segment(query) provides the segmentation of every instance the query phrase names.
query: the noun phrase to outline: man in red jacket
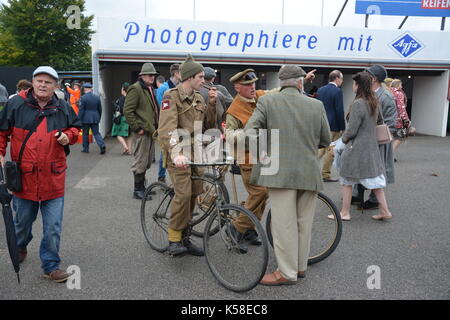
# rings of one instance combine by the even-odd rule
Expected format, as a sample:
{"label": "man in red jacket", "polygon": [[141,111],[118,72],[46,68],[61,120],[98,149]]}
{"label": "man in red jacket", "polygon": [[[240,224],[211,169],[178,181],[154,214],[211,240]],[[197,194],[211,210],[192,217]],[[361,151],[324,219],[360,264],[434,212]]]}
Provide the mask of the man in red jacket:
{"label": "man in red jacket", "polygon": [[[59,282],[65,282],[70,276],[64,271],[59,269],[60,261],[59,252],[64,203],[65,173],[67,168],[66,159],[66,146],[77,142],[79,131],[81,124],[71,106],[65,101],[57,98],[54,92],[57,86],[58,75],[52,67],[38,67],[33,74],[32,88],[21,92],[16,96],[10,99],[0,111],[0,162],[4,166],[8,141],[11,141],[11,160],[20,164],[22,188],[20,192],[13,192],[13,207],[16,213],[15,224],[18,245],[20,251],[19,258],[21,263],[25,258],[27,253],[26,247],[32,239],[32,225],[36,218],[40,207],[43,221],[43,237],[40,248],[40,255],[44,277]],[[25,140],[23,154],[21,150]],[[31,130],[28,141],[25,141]]]}

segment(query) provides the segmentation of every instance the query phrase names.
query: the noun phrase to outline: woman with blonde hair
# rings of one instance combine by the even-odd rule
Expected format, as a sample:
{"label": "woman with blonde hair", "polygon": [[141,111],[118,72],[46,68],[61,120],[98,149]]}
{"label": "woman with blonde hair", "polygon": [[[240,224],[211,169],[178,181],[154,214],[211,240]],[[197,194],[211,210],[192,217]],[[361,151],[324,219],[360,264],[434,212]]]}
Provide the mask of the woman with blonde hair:
{"label": "woman with blonde hair", "polygon": [[[390,219],[392,216],[388,208],[383,188],[386,188],[386,183],[384,163],[381,158],[376,135],[376,127],[378,120],[381,124],[380,107],[378,101],[372,89],[372,79],[370,75],[367,71],[362,71],[353,76],[353,90],[356,94],[355,99],[350,107],[347,117],[348,124],[345,131],[342,136],[342,142],[346,145],[341,155],[339,172],[341,177],[340,182],[342,186],[343,204],[340,214],[343,221],[348,221],[351,219],[350,214],[350,209],[352,193],[352,186],[356,184],[361,184],[367,189],[373,189],[376,197],[379,203],[379,214],[371,217],[376,220]],[[334,217],[329,216],[330,220]]]}

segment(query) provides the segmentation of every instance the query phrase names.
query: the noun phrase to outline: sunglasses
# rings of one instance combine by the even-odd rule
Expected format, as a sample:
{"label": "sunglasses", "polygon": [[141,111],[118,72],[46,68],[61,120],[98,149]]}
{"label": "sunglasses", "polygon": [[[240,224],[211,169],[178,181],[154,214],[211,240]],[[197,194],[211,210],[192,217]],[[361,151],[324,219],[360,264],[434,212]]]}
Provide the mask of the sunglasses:
{"label": "sunglasses", "polygon": [[256,74],[254,72],[250,72],[246,74],[241,78],[241,80],[248,81],[253,80],[257,78]]}

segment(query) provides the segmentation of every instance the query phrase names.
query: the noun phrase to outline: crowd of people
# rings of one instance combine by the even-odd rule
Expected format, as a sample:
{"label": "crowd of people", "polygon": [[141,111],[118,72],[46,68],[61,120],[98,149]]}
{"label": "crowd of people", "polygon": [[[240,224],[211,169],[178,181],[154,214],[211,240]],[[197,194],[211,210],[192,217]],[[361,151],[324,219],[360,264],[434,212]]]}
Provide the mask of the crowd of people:
{"label": "crowd of people", "polygon": [[[153,162],[155,143],[162,149],[159,159],[158,180],[165,183],[167,171],[175,193],[171,206],[171,216],[168,228],[169,253],[174,256],[187,253],[197,256],[204,255],[203,248],[186,236],[186,229],[191,219],[197,196],[203,191],[201,182],[191,180],[191,175],[202,175],[201,169],[188,166],[193,157],[195,139],[181,139],[176,130],[182,129],[194,136],[194,120],[203,122],[202,132],[212,128],[220,130],[226,140],[232,147],[246,139],[246,132],[257,129],[279,130],[279,170],[271,175],[259,175],[260,164],[254,164],[248,144],[237,163],[248,196],[243,205],[261,219],[269,197],[271,201],[274,248],[278,269],[261,279],[263,285],[295,284],[298,278],[305,278],[310,247],[311,231],[317,196],[324,182],[340,182],[342,189],[341,219],[351,221],[350,208],[353,203],[362,209],[380,209],[374,220],[385,220],[393,218],[386,201],[386,186],[394,182],[394,152],[410,132],[412,127],[406,111],[406,96],[402,90],[401,81],[396,79],[386,86],[387,71],[382,65],[374,65],[352,76],[355,98],[345,115],[341,86],[345,78],[339,69],[329,73],[328,83],[308,95],[304,91],[304,84],[314,80],[316,69],[307,73],[298,65],[283,65],[278,72],[281,87],[267,91],[255,88],[259,78],[253,68],[240,71],[229,79],[237,93],[234,98],[224,86],[216,83],[217,71],[200,64],[189,54],[184,63],[171,65],[168,80],[159,74],[152,63],[143,64],[137,81],[132,84],[124,82],[121,87],[121,96],[115,100],[112,133],[121,145],[123,154],[134,156],[131,167],[134,183],[132,195],[136,199],[143,199],[146,185],[146,174]],[[21,262],[26,258],[28,245],[32,238],[31,229],[39,209],[43,214],[44,235],[40,251],[44,276],[58,282],[67,281],[68,274],[60,268],[59,250],[63,209],[67,146],[77,142],[79,132],[93,132],[101,154],[105,153],[106,147],[97,127],[103,112],[100,98],[93,93],[91,83],[64,83],[64,89],[55,70],[49,66],[35,69],[31,83],[22,80],[17,84],[17,94],[9,97],[0,89],[0,160],[4,165],[8,142],[11,141],[11,160],[19,163],[22,170],[22,189],[14,192],[15,220]],[[239,250],[244,254],[250,250],[250,245],[261,246],[261,240],[248,218],[239,217],[228,232],[238,240]],[[395,140],[391,143],[377,144],[376,125],[386,122]],[[332,179],[331,168],[335,156],[340,158],[336,167],[340,179]],[[89,152],[88,135],[83,134],[83,152]],[[362,192],[367,189],[372,190],[368,200],[364,201]],[[183,153],[183,146],[191,146],[192,154]],[[27,141],[23,138],[28,132],[34,137]],[[26,144],[22,159],[18,152]],[[318,165],[324,156],[323,166]]]}

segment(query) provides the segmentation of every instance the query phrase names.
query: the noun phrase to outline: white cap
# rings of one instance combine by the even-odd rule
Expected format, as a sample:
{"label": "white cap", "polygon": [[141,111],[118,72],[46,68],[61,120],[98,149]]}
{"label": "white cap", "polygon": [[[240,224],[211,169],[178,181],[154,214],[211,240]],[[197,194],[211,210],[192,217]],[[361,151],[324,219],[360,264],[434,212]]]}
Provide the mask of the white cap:
{"label": "white cap", "polygon": [[33,79],[36,75],[41,74],[45,74],[49,75],[58,81],[59,79],[59,77],[57,73],[52,67],[48,66],[39,66],[33,73]]}

